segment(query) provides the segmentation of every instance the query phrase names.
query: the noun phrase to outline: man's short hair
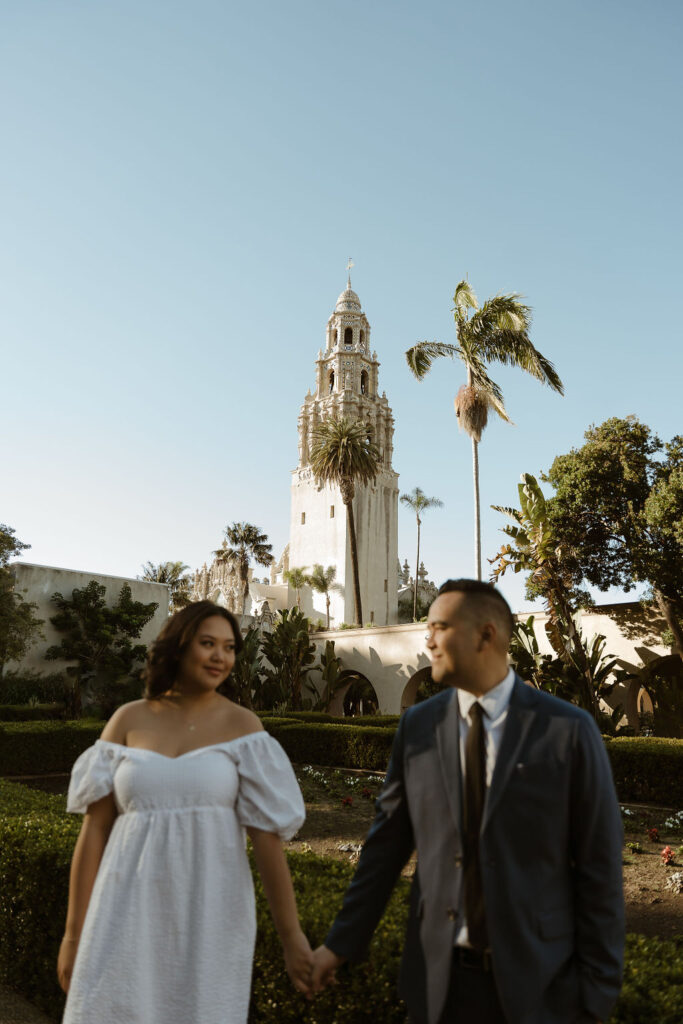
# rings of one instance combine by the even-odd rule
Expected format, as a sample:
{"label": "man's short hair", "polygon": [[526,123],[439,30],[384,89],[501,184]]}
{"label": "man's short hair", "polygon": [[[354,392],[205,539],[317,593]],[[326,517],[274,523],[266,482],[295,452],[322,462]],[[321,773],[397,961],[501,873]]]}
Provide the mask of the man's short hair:
{"label": "man's short hair", "polygon": [[463,578],[459,579],[449,579],[442,584],[438,591],[438,596],[452,592],[459,592],[465,595],[463,605],[476,621],[481,621],[487,618],[494,618],[500,627],[502,638],[507,646],[512,635],[514,627],[514,620],[512,612],[507,602],[500,592],[490,583],[474,579]]}

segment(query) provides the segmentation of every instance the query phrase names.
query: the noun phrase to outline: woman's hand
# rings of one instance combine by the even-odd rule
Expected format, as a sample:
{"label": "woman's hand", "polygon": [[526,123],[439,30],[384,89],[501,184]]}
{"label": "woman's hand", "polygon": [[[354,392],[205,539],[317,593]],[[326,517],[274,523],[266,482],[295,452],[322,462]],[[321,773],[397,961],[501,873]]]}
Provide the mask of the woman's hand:
{"label": "woman's hand", "polygon": [[310,999],[312,996],[311,982],[312,978],[313,956],[309,942],[303,932],[299,930],[283,941],[283,949],[286,969],[295,988]]}
{"label": "woman's hand", "polygon": [[69,938],[65,935],[61,943],[58,956],[57,969],[58,980],[60,986],[65,993],[68,993],[76,955],[78,947],[78,939]]}

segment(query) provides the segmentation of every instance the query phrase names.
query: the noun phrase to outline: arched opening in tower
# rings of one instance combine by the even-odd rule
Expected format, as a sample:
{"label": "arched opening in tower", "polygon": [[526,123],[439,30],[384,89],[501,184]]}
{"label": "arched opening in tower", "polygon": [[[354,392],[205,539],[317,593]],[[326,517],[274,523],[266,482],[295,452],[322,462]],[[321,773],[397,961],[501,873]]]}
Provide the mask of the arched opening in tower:
{"label": "arched opening in tower", "polygon": [[368,392],[368,374],[364,369],[361,373],[360,384],[361,395],[366,395]]}
{"label": "arched opening in tower", "polygon": [[360,345],[364,350],[365,344],[365,331],[361,329],[360,334]]}
{"label": "arched opening in tower", "polygon": [[338,332],[336,328],[334,328],[332,332],[332,346],[334,349],[337,345],[338,339]]}
{"label": "arched opening in tower", "polygon": [[344,344],[345,348],[352,348],[353,340],[353,332],[351,327],[346,327],[344,333]]}
{"label": "arched opening in tower", "polygon": [[334,389],[335,379],[335,375],[333,370],[331,370],[328,377],[328,389],[329,393],[332,393]]}

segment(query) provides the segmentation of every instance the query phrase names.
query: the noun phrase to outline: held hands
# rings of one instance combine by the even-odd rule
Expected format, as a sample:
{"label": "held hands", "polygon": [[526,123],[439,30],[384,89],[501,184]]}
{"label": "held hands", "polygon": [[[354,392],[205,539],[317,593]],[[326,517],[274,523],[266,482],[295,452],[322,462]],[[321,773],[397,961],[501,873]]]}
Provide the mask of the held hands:
{"label": "held hands", "polygon": [[311,982],[311,993],[317,993],[329,985],[336,983],[336,969],[344,962],[344,958],[334,953],[324,945],[320,945],[313,953],[313,966]]}
{"label": "held hands", "polygon": [[313,964],[313,955],[307,937],[299,930],[283,941],[283,950],[286,969],[294,987],[308,998],[312,998],[311,980]]}

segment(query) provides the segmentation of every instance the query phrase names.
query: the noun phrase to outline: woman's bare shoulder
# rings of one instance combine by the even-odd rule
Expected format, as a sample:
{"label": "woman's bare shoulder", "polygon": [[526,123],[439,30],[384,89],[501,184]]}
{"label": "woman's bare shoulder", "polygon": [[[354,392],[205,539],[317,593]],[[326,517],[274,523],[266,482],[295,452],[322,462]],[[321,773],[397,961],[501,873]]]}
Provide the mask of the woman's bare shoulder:
{"label": "woman's bare shoulder", "polygon": [[229,708],[225,711],[229,718],[230,730],[234,738],[254,732],[263,731],[264,727],[259,717],[252,711],[239,705],[229,702]]}
{"label": "woman's bare shoulder", "polygon": [[106,724],[100,738],[109,742],[125,744],[127,735],[130,730],[138,726],[146,719],[150,712],[149,703],[146,699],[140,699],[123,705],[116,710]]}

